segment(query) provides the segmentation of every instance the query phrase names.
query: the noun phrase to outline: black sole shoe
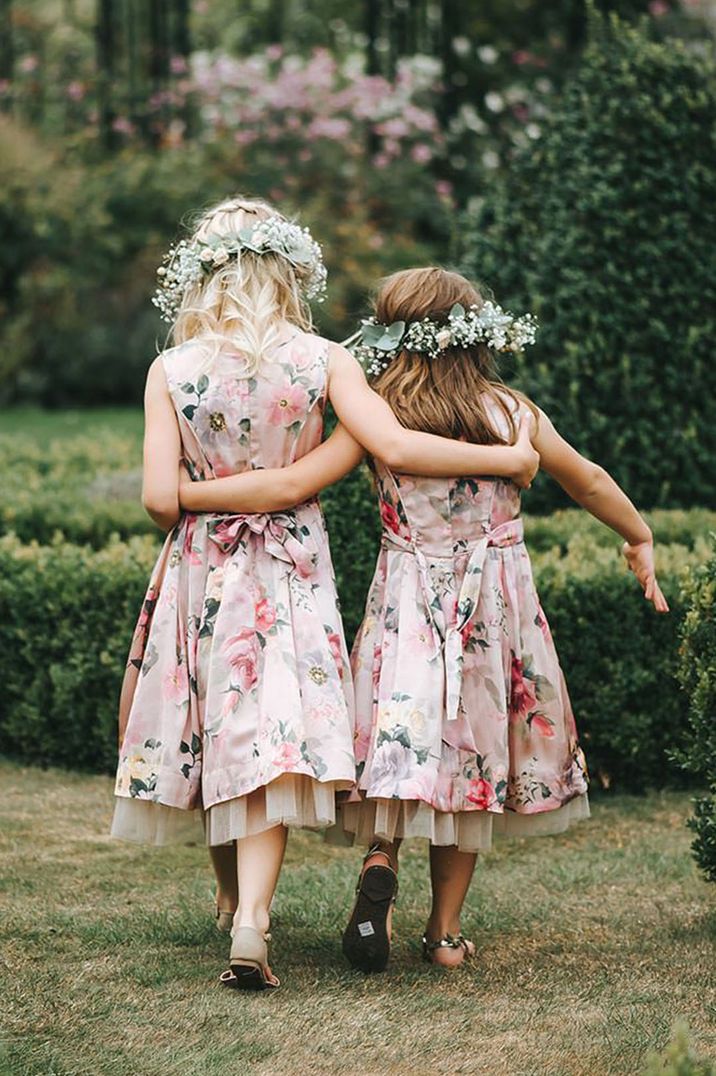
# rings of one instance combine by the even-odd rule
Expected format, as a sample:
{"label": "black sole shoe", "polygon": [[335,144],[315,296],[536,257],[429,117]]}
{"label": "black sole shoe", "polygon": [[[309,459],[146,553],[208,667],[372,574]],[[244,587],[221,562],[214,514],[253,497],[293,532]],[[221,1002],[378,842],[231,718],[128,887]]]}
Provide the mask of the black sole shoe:
{"label": "black sole shoe", "polygon": [[352,967],[367,973],[385,971],[390,955],[390,941],[387,930],[388,914],[397,894],[398,884],[396,873],[389,867],[375,865],[365,870],[358,884],[356,900],[350,920],[343,934],[342,941],[343,953]]}

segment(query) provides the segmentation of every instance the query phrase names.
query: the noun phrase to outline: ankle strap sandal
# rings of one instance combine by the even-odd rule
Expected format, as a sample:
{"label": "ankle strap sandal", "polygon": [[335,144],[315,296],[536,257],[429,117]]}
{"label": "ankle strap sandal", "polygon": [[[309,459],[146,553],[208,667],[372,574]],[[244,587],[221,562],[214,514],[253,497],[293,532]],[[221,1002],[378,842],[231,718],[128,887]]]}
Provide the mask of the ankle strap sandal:
{"label": "ankle strap sandal", "polygon": [[461,934],[455,935],[447,934],[442,938],[436,941],[429,942],[425,935],[422,939],[422,951],[423,959],[432,963],[431,956],[436,950],[444,948],[457,949],[462,949],[466,958],[474,954],[474,945]]}

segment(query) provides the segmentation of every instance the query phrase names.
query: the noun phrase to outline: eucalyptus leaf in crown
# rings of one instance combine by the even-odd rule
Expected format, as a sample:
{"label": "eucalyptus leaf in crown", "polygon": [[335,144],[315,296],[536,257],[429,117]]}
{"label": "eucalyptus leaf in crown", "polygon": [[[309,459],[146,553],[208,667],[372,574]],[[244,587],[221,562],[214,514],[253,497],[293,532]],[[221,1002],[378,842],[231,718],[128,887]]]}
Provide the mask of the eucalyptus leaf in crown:
{"label": "eucalyptus leaf in crown", "polygon": [[163,321],[173,322],[178,314],[184,294],[188,288],[195,286],[233,259],[239,259],[243,250],[258,255],[273,253],[284,257],[292,266],[308,270],[304,286],[305,297],[321,302],[325,296],[327,273],[323,260],[321,247],[307,228],[273,215],[231,235],[210,237],[201,241],[182,240],[169,250],[157,272],[158,285],[151,302],[160,310]]}
{"label": "eucalyptus leaf in crown", "polygon": [[446,322],[439,323],[429,318],[407,323],[399,321],[386,326],[371,318],[365,319],[357,333],[347,342],[370,376],[376,376],[384,371],[402,351],[426,354],[432,358],[448,348],[468,348],[481,343],[497,351],[517,352],[535,341],[538,325],[537,320],[531,313],[516,317],[487,299],[481,306],[474,305],[467,308],[457,303],[451,308]]}

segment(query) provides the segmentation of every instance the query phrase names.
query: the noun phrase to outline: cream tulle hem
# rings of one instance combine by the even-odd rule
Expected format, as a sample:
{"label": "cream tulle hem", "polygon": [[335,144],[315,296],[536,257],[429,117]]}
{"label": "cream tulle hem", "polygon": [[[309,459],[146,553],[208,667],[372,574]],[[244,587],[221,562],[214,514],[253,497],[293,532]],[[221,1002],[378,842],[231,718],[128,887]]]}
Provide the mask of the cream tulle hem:
{"label": "cream tulle hem", "polygon": [[142,844],[159,845],[182,843],[205,843],[209,845],[220,845],[262,832],[279,824],[295,827],[317,829],[334,826],[336,819],[336,793],[349,787],[347,782],[319,782],[305,775],[286,774],[267,785],[249,794],[213,806],[206,810],[184,810],[135,798],[117,797],[111,831],[113,837]]}
{"label": "cream tulle hem", "polygon": [[437,811],[424,801],[403,801],[396,799],[369,799],[341,804],[339,824],[327,837],[331,843],[350,843],[370,844],[376,837],[389,841],[399,838],[424,837],[434,845],[455,845],[463,852],[485,852],[490,850],[494,837],[529,837],[562,833],[574,823],[590,817],[588,798],[586,793],[553,810],[527,815],[508,810],[500,814],[480,810],[451,813]]}

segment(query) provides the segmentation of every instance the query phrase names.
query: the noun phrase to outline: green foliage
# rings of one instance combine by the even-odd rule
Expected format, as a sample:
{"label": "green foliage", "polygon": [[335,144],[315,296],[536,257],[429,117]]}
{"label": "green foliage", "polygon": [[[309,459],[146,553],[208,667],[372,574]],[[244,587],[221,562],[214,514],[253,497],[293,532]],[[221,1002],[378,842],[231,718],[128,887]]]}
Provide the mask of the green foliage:
{"label": "green foliage", "polygon": [[698,865],[709,880],[716,881],[716,720],[716,578],[716,548],[703,566],[689,574],[684,590],[684,598],[687,610],[684,622],[681,648],[680,677],[690,704],[689,719],[690,731],[687,746],[680,756],[685,768],[706,791],[694,801],[694,815],[689,824],[695,835],[692,847]]}
{"label": "green foliage", "polygon": [[688,1027],[684,1022],[678,1022],[674,1028],[671,1040],[663,1052],[650,1054],[646,1067],[643,1071],[643,1076],[716,1076],[716,1068],[708,1059],[698,1057],[690,1046]]}
{"label": "green foliage", "polygon": [[[537,345],[515,362],[515,381],[551,415],[566,438],[605,466],[640,504],[682,506],[712,503],[712,474],[716,451],[716,372],[711,351],[716,328],[716,103],[712,71],[678,42],[656,43],[643,30],[594,16],[589,45],[541,139],[517,155],[507,175],[467,223],[462,243],[464,269],[493,288],[502,303],[520,313],[529,309],[538,315],[542,326]],[[535,487],[535,501],[543,509],[565,503],[560,491],[543,483]]]}
{"label": "green foliage", "polygon": [[157,548],[151,540],[137,538],[126,544],[115,543],[98,552],[64,543],[49,546],[23,545],[12,536],[0,537],[0,647],[7,656],[0,661],[4,705],[0,722],[0,738],[7,753],[42,764],[55,763],[75,769],[110,771],[116,762],[116,716],[119,688],[132,630]]}

